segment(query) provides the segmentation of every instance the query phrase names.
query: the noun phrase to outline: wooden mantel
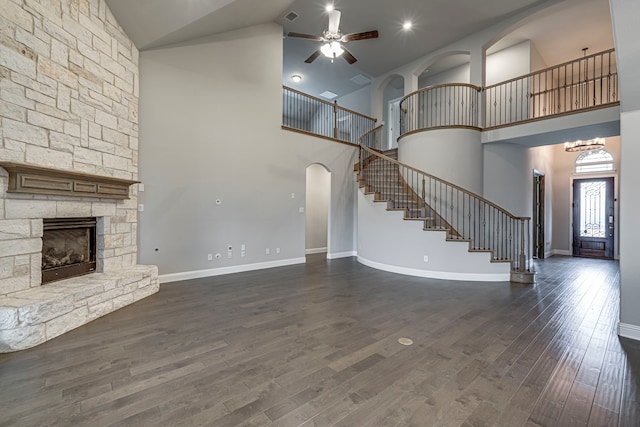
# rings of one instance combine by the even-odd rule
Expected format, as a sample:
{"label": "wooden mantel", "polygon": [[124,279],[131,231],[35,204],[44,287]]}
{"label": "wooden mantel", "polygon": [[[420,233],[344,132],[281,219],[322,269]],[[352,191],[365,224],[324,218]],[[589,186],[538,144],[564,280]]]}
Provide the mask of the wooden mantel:
{"label": "wooden mantel", "polygon": [[9,175],[8,192],[13,193],[48,195],[107,198],[114,199],[129,199],[129,186],[140,181],[122,179],[111,177],[94,175],[70,171],[66,171],[16,163],[0,162],[0,167],[6,169]]}

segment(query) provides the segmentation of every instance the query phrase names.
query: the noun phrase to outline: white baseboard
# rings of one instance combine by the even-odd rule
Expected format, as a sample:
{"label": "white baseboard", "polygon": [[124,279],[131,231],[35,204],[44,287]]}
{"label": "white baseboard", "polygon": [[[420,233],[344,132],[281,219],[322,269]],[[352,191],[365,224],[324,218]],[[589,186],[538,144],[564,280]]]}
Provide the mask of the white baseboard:
{"label": "white baseboard", "polygon": [[640,341],[640,326],[633,325],[624,323],[619,323],[618,328],[618,335],[627,338],[635,340]]}
{"label": "white baseboard", "polygon": [[351,252],[332,253],[328,253],[327,255],[327,259],[335,259],[358,256],[356,251],[349,251]]}
{"label": "white baseboard", "polygon": [[304,264],[306,262],[306,258],[302,257],[303,258],[297,258],[280,260],[251,264],[247,264],[209,269],[176,273],[166,274],[159,275],[159,283],[166,283],[215,276],[243,272],[300,264]]}
{"label": "white baseboard", "polygon": [[[550,256],[556,255],[567,256],[571,256],[573,255],[571,250],[566,250],[554,249],[550,251]],[[545,257],[547,256],[545,252]]]}
{"label": "white baseboard", "polygon": [[424,270],[388,265],[368,260],[359,256],[356,258],[360,263],[373,268],[385,271],[412,276],[436,279],[470,281],[493,282],[510,282],[510,273],[503,274],[483,273],[484,274],[434,271]]}
{"label": "white baseboard", "polygon": [[305,254],[309,255],[310,254],[315,254],[326,253],[327,251],[327,247],[322,247],[320,248],[315,248],[307,249],[305,250]]}

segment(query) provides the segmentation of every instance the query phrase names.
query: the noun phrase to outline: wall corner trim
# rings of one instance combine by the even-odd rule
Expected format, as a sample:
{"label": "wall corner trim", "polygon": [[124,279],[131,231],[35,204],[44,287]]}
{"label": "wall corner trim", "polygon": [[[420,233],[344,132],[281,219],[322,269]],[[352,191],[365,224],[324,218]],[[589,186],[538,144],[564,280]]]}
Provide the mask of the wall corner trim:
{"label": "wall corner trim", "polygon": [[355,251],[348,251],[350,252],[331,253],[327,253],[327,259],[337,259],[342,258],[353,257],[357,256],[357,252]]}
{"label": "wall corner trim", "polygon": [[632,339],[640,342],[640,326],[629,324],[623,323],[619,323],[618,330],[618,335],[622,337]]}
{"label": "wall corner trim", "polygon": [[327,247],[323,247],[319,248],[316,248],[306,249],[305,252],[306,255],[314,254],[327,253]]}
{"label": "wall corner trim", "polygon": [[301,257],[299,258],[294,258],[265,262],[232,266],[184,272],[159,275],[159,284],[193,279],[217,276],[235,273],[251,271],[265,269],[306,263],[306,257]]}
{"label": "wall corner trim", "polygon": [[502,274],[480,273],[466,273],[439,271],[421,270],[412,268],[402,267],[384,264],[369,260],[358,256],[357,261],[369,267],[394,273],[418,277],[448,280],[458,280],[484,282],[510,282],[510,273]]}

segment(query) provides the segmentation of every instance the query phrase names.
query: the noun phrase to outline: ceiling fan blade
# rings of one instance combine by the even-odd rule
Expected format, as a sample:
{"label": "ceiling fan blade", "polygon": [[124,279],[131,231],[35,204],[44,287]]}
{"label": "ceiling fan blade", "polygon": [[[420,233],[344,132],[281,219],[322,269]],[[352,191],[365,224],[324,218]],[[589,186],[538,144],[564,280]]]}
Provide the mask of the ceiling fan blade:
{"label": "ceiling fan blade", "polygon": [[303,62],[307,63],[311,63],[320,56],[322,50],[318,49]]}
{"label": "ceiling fan blade", "polygon": [[343,45],[342,48],[344,51],[341,56],[350,64],[353,64],[358,61],[357,60],[351,53],[349,50],[347,50]]}
{"label": "ceiling fan blade", "polygon": [[348,34],[343,36],[341,39],[342,42],[346,42],[363,40],[372,39],[378,38],[379,35],[377,30],[372,30],[374,31],[369,31],[365,32]]}
{"label": "ceiling fan blade", "polygon": [[339,31],[339,26],[341,14],[341,12],[335,9],[329,12],[329,21],[328,32],[332,34],[337,34]]}
{"label": "ceiling fan blade", "polygon": [[287,33],[287,37],[290,37],[307,39],[315,41],[321,41],[324,39],[320,36],[317,36],[306,34],[291,32]]}

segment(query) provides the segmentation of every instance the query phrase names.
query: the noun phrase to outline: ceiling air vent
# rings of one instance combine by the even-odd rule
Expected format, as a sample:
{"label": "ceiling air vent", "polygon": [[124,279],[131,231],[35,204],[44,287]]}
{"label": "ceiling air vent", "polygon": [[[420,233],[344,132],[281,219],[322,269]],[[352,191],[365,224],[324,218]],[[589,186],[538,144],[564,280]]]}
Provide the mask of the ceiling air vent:
{"label": "ceiling air vent", "polygon": [[320,94],[320,96],[330,100],[338,96],[337,94],[327,90]]}
{"label": "ceiling air vent", "polygon": [[292,22],[299,17],[299,16],[300,15],[293,11],[290,11],[286,16],[285,14],[285,19],[286,19],[290,22]]}
{"label": "ceiling air vent", "polygon": [[349,79],[353,82],[361,86],[363,86],[370,83],[371,81],[371,79],[367,77],[362,74],[359,74]]}

